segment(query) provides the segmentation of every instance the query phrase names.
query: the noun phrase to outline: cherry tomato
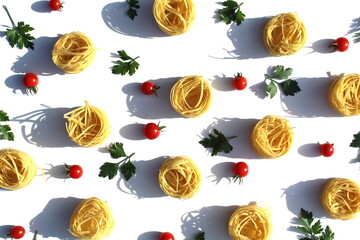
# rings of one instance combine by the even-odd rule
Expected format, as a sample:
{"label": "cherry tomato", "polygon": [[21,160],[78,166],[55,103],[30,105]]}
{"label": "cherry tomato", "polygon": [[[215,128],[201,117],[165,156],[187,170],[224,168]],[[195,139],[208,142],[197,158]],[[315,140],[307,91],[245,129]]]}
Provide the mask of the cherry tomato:
{"label": "cherry tomato", "polygon": [[76,179],[80,178],[83,174],[83,170],[81,166],[77,165],[73,165],[69,166],[65,164],[65,167],[67,171],[67,175],[71,178]]}
{"label": "cherry tomato", "polygon": [[149,81],[148,81],[141,83],[141,89],[142,93],[146,95],[150,95],[155,94],[157,97],[157,90],[161,88],[157,85]]}
{"label": "cherry tomato", "polygon": [[62,9],[63,7],[63,3],[59,0],[50,0],[49,2],[49,6],[51,10],[56,11],[58,11]]}
{"label": "cherry tomato", "polygon": [[238,90],[242,90],[246,88],[247,86],[247,79],[244,77],[243,77],[241,73],[237,73],[234,78],[232,82],[233,86],[234,89]]}
{"label": "cherry tomato", "polygon": [[233,179],[235,182],[239,179],[240,183],[242,183],[242,178],[247,176],[249,171],[248,165],[244,162],[239,162],[235,164],[234,164],[232,169],[233,173],[234,174]]}
{"label": "cherry tomato", "polygon": [[335,150],[333,146],[333,144],[329,143],[325,143],[320,145],[320,151],[321,155],[326,156],[324,157],[329,157],[333,155],[334,154],[334,150]]}
{"label": "cherry tomato", "polygon": [[347,38],[343,37],[338,37],[340,38],[337,38],[331,46],[333,46],[334,47],[336,51],[342,52],[346,51],[349,47],[349,42]]}
{"label": "cherry tomato", "polygon": [[20,226],[15,226],[11,228],[9,235],[11,238],[18,239],[22,238],[25,234],[25,230],[24,227]]}
{"label": "cherry tomato", "polygon": [[38,91],[37,84],[38,86],[39,80],[36,74],[32,73],[26,73],[24,77],[23,78],[23,83],[24,85],[31,94],[36,94]]}
{"label": "cherry tomato", "polygon": [[169,232],[164,232],[160,234],[159,239],[160,240],[175,240],[174,235]]}
{"label": "cherry tomato", "polygon": [[159,126],[159,124],[151,123],[149,123],[145,125],[143,129],[143,133],[146,138],[151,140],[155,139],[159,136],[162,129],[166,127],[164,126]]}

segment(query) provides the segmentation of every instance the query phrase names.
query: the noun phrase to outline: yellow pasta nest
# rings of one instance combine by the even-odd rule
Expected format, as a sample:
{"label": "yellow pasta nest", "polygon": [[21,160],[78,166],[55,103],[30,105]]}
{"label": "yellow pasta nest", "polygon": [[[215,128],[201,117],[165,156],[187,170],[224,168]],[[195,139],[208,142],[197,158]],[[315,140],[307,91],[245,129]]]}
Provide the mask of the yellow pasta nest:
{"label": "yellow pasta nest", "polygon": [[99,145],[103,143],[108,137],[110,133],[110,124],[107,116],[104,111],[99,108],[94,106],[90,106],[86,100],[85,102],[86,106],[80,107],[65,114],[63,117],[69,121],[66,124],[66,129],[71,140],[77,144],[84,147],[91,147]]}
{"label": "yellow pasta nest", "polygon": [[355,218],[357,214],[360,210],[360,186],[355,182],[351,180],[343,178],[333,178],[328,181],[324,186],[321,198],[323,207],[330,216],[337,219],[346,220]]}
{"label": "yellow pasta nest", "polygon": [[282,117],[272,115],[268,115],[259,121],[254,128],[252,133],[251,138],[252,145],[255,151],[260,157],[267,158],[277,158],[282,156],[287,153],[290,149],[293,143],[293,132],[288,120]]}
{"label": "yellow pasta nest", "polygon": [[95,197],[83,200],[76,208],[73,213],[70,220],[70,227],[69,229],[70,233],[79,239],[86,240],[99,240],[109,236],[114,226],[114,221],[111,210],[107,203]]}
{"label": "yellow pasta nest", "polygon": [[155,0],[153,6],[153,13],[155,20],[160,28],[165,34],[170,35],[178,35],[182,34],[186,32],[190,29],[193,24],[195,17],[195,6],[192,0]]}
{"label": "yellow pasta nest", "polygon": [[267,22],[263,30],[263,38],[264,44],[267,49],[272,55],[279,56],[291,55],[297,52],[302,49],[306,42],[307,38],[307,32],[305,26],[296,13],[283,13],[275,16]]}
{"label": "yellow pasta nest", "polygon": [[272,231],[272,224],[270,220],[270,214],[268,209],[265,209],[256,205],[245,205],[241,206],[234,211],[229,220],[228,229],[231,239],[236,240],[266,240],[270,238]]}
{"label": "yellow pasta nest", "polygon": [[200,171],[193,160],[186,156],[179,156],[167,159],[162,165],[159,171],[158,181],[161,189],[168,195],[175,198],[184,199],[188,199],[194,196],[198,191],[200,187],[201,183],[201,175]]}
{"label": "yellow pasta nest", "polygon": [[201,76],[188,76],[178,80],[172,88],[170,94],[170,99],[172,107],[180,114],[186,117],[193,118],[198,117],[205,113],[209,108],[211,104],[212,98],[212,92],[211,87],[207,81]]}
{"label": "yellow pasta nest", "polygon": [[92,42],[84,33],[78,32],[71,32],[73,33],[66,34],[59,38],[55,44],[52,53],[52,59],[56,66],[57,66],[67,73],[78,73],[86,69],[93,61],[95,57],[95,48]]}
{"label": "yellow pasta nest", "polygon": [[21,151],[13,149],[0,149],[0,187],[11,190],[17,190],[29,185],[36,175],[36,166],[32,158],[27,154]]}
{"label": "yellow pasta nest", "polygon": [[332,83],[329,92],[328,99],[331,107],[339,113],[344,116],[354,116],[360,114],[360,74],[352,73],[339,78]]}

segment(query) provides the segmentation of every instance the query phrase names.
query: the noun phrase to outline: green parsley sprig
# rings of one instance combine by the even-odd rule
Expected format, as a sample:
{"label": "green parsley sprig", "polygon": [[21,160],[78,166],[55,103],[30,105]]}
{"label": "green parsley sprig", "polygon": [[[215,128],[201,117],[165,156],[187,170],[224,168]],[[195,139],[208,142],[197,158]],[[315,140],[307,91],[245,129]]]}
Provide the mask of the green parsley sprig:
{"label": "green parsley sprig", "polygon": [[137,15],[137,9],[141,8],[140,7],[139,2],[138,0],[126,0],[127,4],[128,4],[129,8],[127,12],[128,17],[132,20],[134,20],[134,19]]}
{"label": "green parsley sprig", "polygon": [[3,7],[7,14],[11,22],[12,26],[12,28],[7,28],[6,34],[7,38],[8,41],[11,47],[14,47],[15,45],[20,49],[24,48],[22,47],[29,48],[33,50],[34,50],[34,42],[33,44],[32,40],[36,39],[31,35],[28,33],[35,29],[34,28],[27,24],[21,21],[16,26],[6,6],[4,5]]}
{"label": "green parsley sprig", "polygon": [[351,143],[350,142],[350,147],[359,148],[360,148],[360,132],[357,133],[352,136],[354,137]]}
{"label": "green parsley sprig", "polygon": [[296,226],[296,228],[303,232],[305,236],[299,239],[302,240],[333,240],[335,236],[334,231],[333,233],[329,226],[326,226],[324,230],[319,219],[315,222],[312,212],[304,210],[305,209],[301,208],[300,215],[300,217],[298,217],[299,221],[302,226]]}
{"label": "green parsley sprig", "polygon": [[229,139],[230,140],[236,137],[237,136],[227,137],[224,134],[218,130],[214,128],[214,130],[213,130],[215,135],[209,133],[209,137],[201,139],[199,142],[203,147],[212,149],[211,154],[211,156],[215,156],[220,152],[229,153],[233,150],[233,146],[229,143]]}
{"label": "green parsley sprig", "polygon": [[116,63],[111,69],[113,74],[118,74],[125,75],[127,72],[130,76],[134,74],[139,67],[140,66],[138,62],[135,60],[139,58],[140,57],[133,58],[128,55],[125,50],[120,50],[118,51],[117,52],[121,58],[122,59],[115,62]]}
{"label": "green parsley sprig", "polygon": [[238,4],[236,1],[231,0],[227,0],[221,3],[224,7],[223,8],[219,10],[219,17],[221,21],[226,23],[227,24],[234,22],[238,25],[240,25],[245,19],[245,15],[240,9],[240,8],[243,3]]}
{"label": "green parsley sprig", "polygon": [[[290,79],[289,78],[293,71],[293,69],[291,68],[286,68],[282,65],[277,65],[272,69],[272,73],[271,75],[265,74],[265,81],[270,80],[270,81],[265,87],[265,91],[269,94],[270,98],[273,98],[276,94],[278,89],[277,85],[281,88],[285,96],[293,96],[297,93],[301,91],[300,87],[298,85],[297,81]],[[276,81],[275,79],[280,80],[284,80],[282,81]]]}
{"label": "green parsley sprig", "polygon": [[195,240],[205,240],[205,232],[201,232],[198,234],[197,235]]}
{"label": "green parsley sprig", "polygon": [[[12,131],[10,126],[6,124],[7,125],[1,125],[0,123],[0,140],[3,139],[3,140],[14,141],[14,133]],[[0,110],[0,122],[5,122],[10,120],[8,114],[2,110]]]}
{"label": "green parsley sprig", "polygon": [[130,179],[136,172],[136,168],[130,160],[130,158],[136,153],[133,153],[129,155],[126,154],[123,148],[123,143],[116,142],[109,147],[108,150],[110,154],[113,159],[123,158],[122,160],[116,163],[105,162],[100,168],[100,172],[98,176],[101,177],[107,177],[110,179],[114,178],[119,170],[119,167],[121,163],[120,171],[124,176],[126,181]]}

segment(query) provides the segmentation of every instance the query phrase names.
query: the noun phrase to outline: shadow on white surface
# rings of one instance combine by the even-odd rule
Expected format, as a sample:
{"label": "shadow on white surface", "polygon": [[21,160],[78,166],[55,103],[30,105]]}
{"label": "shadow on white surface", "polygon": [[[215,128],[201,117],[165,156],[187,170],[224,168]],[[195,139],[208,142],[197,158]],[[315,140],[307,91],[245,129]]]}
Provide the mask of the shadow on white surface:
{"label": "shadow on white surface", "polygon": [[150,231],[148,232],[143,233],[136,239],[139,240],[149,240],[153,239],[154,240],[158,239],[161,233],[162,232],[154,231]]}
{"label": "shadow on white surface", "polygon": [[324,185],[329,179],[313,179],[315,180],[302,181],[292,185],[285,189],[283,193],[286,197],[287,206],[288,210],[294,214],[294,215],[298,216],[301,208],[312,212],[315,218],[323,218],[328,216],[324,210],[321,203],[321,194],[323,190]]}
{"label": "shadow on white surface", "polygon": [[223,92],[231,91],[235,91],[232,85],[232,83],[233,77],[226,77],[225,75],[219,76],[221,75],[215,75],[214,74],[213,79],[209,79],[211,83],[211,86],[215,89],[219,91],[225,91]]}
{"label": "shadow on white surface", "polygon": [[[228,142],[233,146],[233,150],[229,153],[224,153],[222,152],[218,153],[218,156],[233,158],[256,159],[261,159],[253,150],[251,143],[251,134],[254,127],[259,120],[257,119],[249,119],[231,118],[227,118],[215,118],[213,122],[205,129],[201,133],[199,137],[199,141],[203,138],[208,136],[211,132],[213,135],[213,130],[214,128],[218,130],[223,133],[226,137],[237,136]],[[209,155],[211,155],[211,149],[206,149]]]}
{"label": "shadow on white surface", "polygon": [[137,11],[138,15],[132,20],[128,17],[126,13],[128,9],[128,5],[125,1],[123,2],[115,2],[107,4],[102,10],[102,17],[104,22],[107,27],[116,32],[121,34],[138,37],[145,38],[163,37],[167,36],[159,29],[155,20],[153,16],[152,9],[153,1],[144,0],[140,0],[139,3],[140,7]]}
{"label": "shadow on white surface", "polygon": [[223,162],[216,164],[211,168],[211,173],[213,174],[207,177],[209,178],[216,184],[220,183],[222,181],[226,181],[230,184],[232,180],[231,179],[231,178],[233,175],[232,169],[234,165],[234,162]]}
{"label": "shadow on white surface", "polygon": [[[158,174],[160,167],[165,160],[169,158],[169,156],[163,156],[151,160],[135,161],[133,163],[136,167],[136,175],[128,181],[124,181],[124,184],[127,190],[121,188],[118,182],[118,186],[121,190],[126,192],[135,196],[139,199],[146,198],[155,198],[167,196],[166,195],[159,186],[158,181]],[[121,181],[122,177],[118,180]]]}
{"label": "shadow on white surface", "polygon": [[334,39],[321,39],[316,41],[310,46],[304,46],[307,48],[311,48],[312,50],[313,51],[308,54],[315,53],[320,53],[325,54],[334,52],[334,48],[329,46],[333,43]]}
{"label": "shadow on white surface", "polygon": [[353,41],[354,43],[358,43],[360,40],[360,17],[353,19],[351,24],[350,25],[350,29],[348,33],[348,34],[352,34],[353,36],[352,35]]}
{"label": "shadow on white surface", "polygon": [[131,140],[142,140],[146,139],[143,134],[143,129],[145,125],[146,124],[134,123],[133,124],[129,124],[122,127],[119,132],[122,137]]}
{"label": "shadow on white surface", "polygon": [[45,108],[37,110],[18,116],[14,117],[11,121],[18,121],[22,126],[22,134],[25,140],[30,143],[40,147],[74,147],[78,146],[73,142],[71,141],[69,137],[65,127],[66,119],[64,119],[64,114],[74,109],[66,108],[52,108],[48,106],[41,104]]}
{"label": "shadow on white surface", "polygon": [[51,11],[49,7],[49,1],[36,1],[38,2],[34,2],[31,6],[31,9],[36,12],[41,13],[50,13]]}
{"label": "shadow on white surface", "polygon": [[318,143],[308,143],[303,145],[298,148],[298,153],[303,156],[306,157],[317,157],[321,156],[319,149],[320,148],[320,144]]}
{"label": "shadow on white surface", "polygon": [[41,37],[37,38],[32,42],[34,42],[35,50],[28,50],[27,53],[22,56],[18,56],[18,60],[13,63],[11,70],[16,73],[25,73],[30,72],[34,73],[38,75],[49,75],[60,74],[64,76],[65,72],[59,68],[53,63],[52,58],[52,52],[54,45],[58,39],[60,35],[56,37]]}
{"label": "shadow on white surface", "polygon": [[6,235],[9,234],[10,231],[13,226],[14,228],[14,225],[1,225],[0,228],[0,236],[5,239]]}
{"label": "shadow on white surface", "polygon": [[206,240],[224,240],[231,239],[228,233],[228,222],[231,215],[239,206],[208,206],[200,209],[189,212],[185,214],[181,217],[182,224],[181,226],[182,232],[187,239],[194,239],[196,235],[201,231],[205,232]]}
{"label": "shadow on white surface", "polygon": [[47,181],[52,178],[59,179],[64,179],[64,181],[69,178],[66,173],[66,169],[64,164],[55,166],[51,164],[46,164],[50,167],[46,168],[42,168],[44,177],[46,177],[46,181]]}
{"label": "shadow on white surface", "polygon": [[50,200],[41,212],[30,221],[30,228],[31,232],[35,232],[37,230],[39,235],[44,238],[53,237],[64,240],[76,240],[77,238],[72,235],[68,230],[71,216],[76,207],[82,200],[77,198],[71,197],[66,198],[55,198]]}
{"label": "shadow on white surface", "polygon": [[24,75],[20,74],[14,74],[16,75],[9,76],[9,77],[5,79],[5,85],[9,88],[11,88],[13,93],[16,94],[27,94],[26,89],[26,88],[23,83],[22,78],[23,80]]}
{"label": "shadow on white surface", "polygon": [[170,92],[172,87],[175,83],[181,77],[174,77],[172,78],[166,78],[154,80],[148,80],[161,87],[160,88],[157,93],[158,97],[154,95],[145,95],[140,91],[140,87],[141,83],[130,83],[126,85],[121,90],[127,95],[126,100],[126,104],[130,113],[130,116],[135,116],[144,119],[152,119],[175,118],[184,118],[173,109],[169,100]]}

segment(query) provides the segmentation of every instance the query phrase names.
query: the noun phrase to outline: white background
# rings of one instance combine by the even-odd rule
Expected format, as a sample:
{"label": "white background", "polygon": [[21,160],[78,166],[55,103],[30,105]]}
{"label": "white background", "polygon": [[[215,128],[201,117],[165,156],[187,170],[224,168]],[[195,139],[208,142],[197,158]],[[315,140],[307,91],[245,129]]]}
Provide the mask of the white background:
{"label": "white background", "polygon": [[[336,239],[356,239],[360,237],[359,219],[343,221],[329,218],[322,208],[319,197],[325,181],[336,176],[359,181],[359,164],[356,160],[357,149],[348,147],[355,133],[360,132],[359,117],[341,117],[330,108],[327,101],[328,88],[335,75],[360,72],[358,57],[360,45],[353,42],[359,16],[357,0],[329,1],[290,1],[282,0],[266,1],[256,0],[244,2],[242,8],[247,18],[240,26],[218,23],[215,12],[221,7],[216,1],[194,0],[197,10],[195,23],[188,33],[178,36],[165,36],[153,21],[151,0],[140,0],[139,16],[132,22],[126,15],[127,3],[106,0],[98,1],[66,1],[62,12],[49,12],[46,1],[2,0],[2,4],[7,6],[15,22],[23,21],[34,27],[35,51],[11,48],[3,34],[10,22],[4,10],[0,10],[1,37],[0,108],[10,115],[15,142],[1,141],[0,148],[10,147],[21,150],[32,156],[38,166],[43,169],[28,187],[15,191],[0,190],[0,235],[6,234],[10,225],[23,225],[30,232],[39,231],[39,239],[75,239],[68,233],[69,219],[75,206],[83,199],[95,196],[108,202],[113,211],[116,225],[108,239],[157,240],[159,232],[171,231],[177,239],[192,239],[200,231],[206,231],[206,240],[228,240],[227,223],[230,214],[239,206],[254,201],[268,202],[272,213],[273,234],[271,239],[299,239],[299,234],[294,228],[300,208],[311,211],[335,232]],[[63,114],[75,107],[83,106],[85,100],[103,109],[108,115],[113,131],[102,147],[87,148],[74,146],[66,135]],[[305,47],[295,55],[284,57],[269,56],[262,43],[262,28],[269,17],[285,12],[297,12],[306,25],[308,37]],[[165,195],[157,185],[158,168],[166,157],[188,154],[198,165],[203,175],[203,183],[197,195],[190,200],[178,200]],[[278,160],[260,159],[251,148],[250,139],[252,127],[268,113],[287,117],[294,128],[294,143],[289,153]],[[195,119],[183,118],[174,111],[169,102],[169,91],[176,80],[187,75],[202,75],[213,87],[213,103],[207,114]],[[78,30],[88,35],[98,49],[95,60],[89,68],[79,74],[65,74],[51,62],[51,49],[60,35]],[[111,180],[98,177],[99,168],[105,161],[113,161],[103,148],[114,142],[122,142],[127,153],[136,152],[132,159],[137,169],[137,175],[127,182],[118,176]],[[264,75],[270,66],[283,65],[294,69],[292,76],[303,90],[294,97],[283,97],[279,93],[272,99],[264,96],[263,88]],[[228,136],[238,136],[230,142],[235,148],[230,154],[213,157],[198,143],[214,126]],[[123,48],[132,57],[139,56],[140,69],[132,76],[112,75],[110,68],[117,59],[112,55]],[[245,161],[251,169],[242,186],[230,181],[232,162]],[[146,140],[142,135],[142,126],[147,122],[160,122],[167,127],[157,140]],[[37,73],[40,79],[39,90],[36,96],[27,95],[21,81],[25,72]],[[327,46],[330,40],[341,36],[349,37],[351,43],[350,49],[343,53],[328,53]],[[78,180],[64,179],[62,163],[82,165],[84,169],[84,176]],[[143,95],[139,89],[140,83],[149,80],[160,85],[159,97]],[[238,71],[248,78],[248,89],[241,91],[232,90],[230,80]],[[327,141],[334,143],[337,152],[330,158],[319,156],[318,145]],[[33,234],[28,232],[24,239],[31,239]]]}

